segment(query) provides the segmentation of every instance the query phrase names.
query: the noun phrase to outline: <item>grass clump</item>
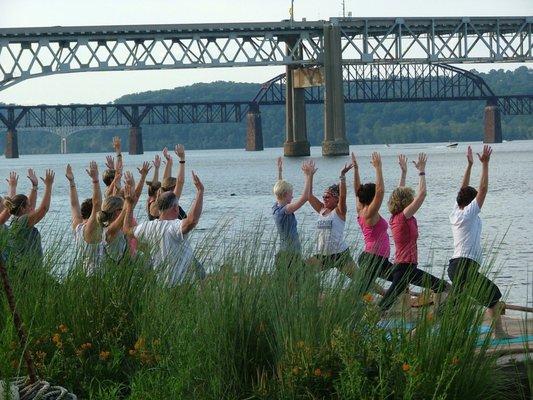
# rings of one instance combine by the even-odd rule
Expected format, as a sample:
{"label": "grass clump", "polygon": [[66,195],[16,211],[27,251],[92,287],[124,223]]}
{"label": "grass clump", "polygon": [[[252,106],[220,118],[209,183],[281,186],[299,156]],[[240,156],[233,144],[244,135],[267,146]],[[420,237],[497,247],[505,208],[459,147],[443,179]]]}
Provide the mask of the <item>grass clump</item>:
{"label": "grass clump", "polygon": [[[260,228],[257,234],[226,236],[214,233],[197,244],[197,257],[216,266],[204,281],[193,281],[171,288],[164,286],[145,256],[126,257],[119,263],[105,262],[97,274],[87,277],[80,262],[72,261],[60,279],[55,278],[57,265],[66,252],[60,242],[49,251],[41,267],[21,273],[17,265],[9,265],[10,277],[29,336],[28,346],[41,378],[67,388],[81,398],[106,399],[479,399],[503,398],[504,377],[495,366],[495,359],[487,351],[489,341],[481,336],[482,311],[467,294],[454,294],[436,317],[428,307],[415,317],[416,331],[410,331],[399,314],[389,326],[382,325],[377,307],[361,292],[356,279],[350,283],[339,280],[325,284],[318,274],[303,266],[273,269],[274,247]],[[6,301],[2,300],[0,311],[0,373],[6,379],[24,374],[24,367]]]}

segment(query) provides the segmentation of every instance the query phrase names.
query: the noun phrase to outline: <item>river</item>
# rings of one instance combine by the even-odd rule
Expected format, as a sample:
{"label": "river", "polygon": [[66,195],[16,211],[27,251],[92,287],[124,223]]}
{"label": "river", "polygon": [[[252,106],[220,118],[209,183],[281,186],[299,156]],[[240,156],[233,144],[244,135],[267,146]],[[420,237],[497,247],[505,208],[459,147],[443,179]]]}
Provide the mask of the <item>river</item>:
{"label": "river", "polygon": [[[506,294],[509,302],[533,305],[533,253],[531,242],[533,235],[533,141],[513,141],[494,145],[490,166],[489,192],[482,210],[483,231],[482,236],[486,261],[496,254],[497,282]],[[272,188],[277,176],[275,159],[282,154],[282,148],[268,148],[261,152],[249,152],[239,149],[187,151],[187,173],[182,204],[186,210],[195,194],[190,175],[192,168],[206,184],[204,210],[196,235],[211,231],[223,219],[233,219],[233,225],[245,228],[255,226],[251,221],[263,215],[267,233],[274,229],[270,214],[273,201]],[[374,172],[368,159],[372,151],[379,151],[382,155],[386,194],[381,213],[388,219],[386,202],[399,177],[397,155],[404,152],[411,162],[419,151],[428,153],[427,174],[428,194],[425,203],[417,214],[420,234],[418,243],[420,264],[433,264],[433,274],[441,273],[452,253],[453,240],[448,216],[453,207],[466,162],[465,153],[468,143],[461,143],[455,148],[448,148],[445,143],[394,145],[359,145],[349,147],[358,157],[362,182],[374,180]],[[70,221],[68,182],[64,176],[65,165],[69,163],[73,166],[81,200],[90,196],[90,180],[84,171],[90,160],[98,160],[100,171],[104,168],[104,154],[36,155],[24,155],[17,159],[0,158],[0,177],[7,177],[9,170],[15,170],[20,174],[19,192],[27,193],[30,185],[25,173],[28,167],[34,168],[39,176],[43,176],[44,169],[52,167],[56,172],[51,209],[46,218],[39,225],[44,241],[57,240],[59,232],[67,232]],[[344,163],[349,161],[348,157],[322,158],[320,147],[311,147],[311,156],[318,165],[314,186],[316,196],[321,195],[324,188],[335,182]],[[361,251],[362,242],[355,219],[355,201],[351,171],[348,175],[348,213],[347,236],[355,255]],[[305,158],[285,158],[285,178],[294,184],[296,197],[301,193],[304,180],[299,166]],[[313,210],[306,204],[298,213],[299,229],[309,237],[313,237]],[[136,170],[143,160],[152,160],[156,152],[147,152],[138,156],[124,155],[126,169]],[[476,158],[470,185],[477,187],[481,168]],[[411,163],[406,183],[416,188],[418,176]],[[139,220],[145,219],[143,198],[136,209]],[[475,151],[481,151],[482,143],[471,143]],[[6,184],[2,178],[1,194],[6,194]],[[44,186],[40,182],[40,195]]]}

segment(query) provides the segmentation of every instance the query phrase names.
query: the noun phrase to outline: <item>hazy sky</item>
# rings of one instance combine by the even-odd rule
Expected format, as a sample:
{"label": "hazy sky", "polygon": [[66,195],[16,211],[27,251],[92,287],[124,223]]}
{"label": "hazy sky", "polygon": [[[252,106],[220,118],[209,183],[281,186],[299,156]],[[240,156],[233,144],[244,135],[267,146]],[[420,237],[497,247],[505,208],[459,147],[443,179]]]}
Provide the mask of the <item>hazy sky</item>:
{"label": "hazy sky", "polygon": [[[158,24],[278,21],[288,18],[290,0],[197,0],[193,1],[159,0],[0,0],[0,28],[12,27],[143,24]],[[218,68],[185,70],[97,72],[64,74],[29,79],[0,92],[0,102],[27,104],[47,103],[52,104],[108,102],[124,94],[187,85],[194,83],[221,80],[264,82],[284,70],[279,67],[251,67],[247,68]],[[533,0],[363,0],[346,0],[346,10],[351,11],[354,17],[475,16],[533,16]],[[341,15],[342,0],[295,0],[295,20],[305,17],[309,20],[325,19]],[[513,68],[520,65],[475,65],[478,70],[486,71],[492,68]]]}

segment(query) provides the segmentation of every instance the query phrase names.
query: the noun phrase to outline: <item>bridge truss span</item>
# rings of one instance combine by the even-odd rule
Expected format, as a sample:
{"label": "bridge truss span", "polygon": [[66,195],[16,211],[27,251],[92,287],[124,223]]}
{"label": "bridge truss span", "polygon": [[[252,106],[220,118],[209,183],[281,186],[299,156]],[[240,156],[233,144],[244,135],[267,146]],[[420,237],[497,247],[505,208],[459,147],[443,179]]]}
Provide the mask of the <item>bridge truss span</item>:
{"label": "bridge truss span", "polygon": [[533,17],[457,17],[453,18],[340,18],[332,19],[333,23],[340,28],[342,44],[342,58],[344,64],[364,63],[419,62],[440,63],[515,62],[532,60],[533,54],[533,44],[531,36]]}
{"label": "bridge truss span", "polygon": [[333,18],[328,21],[287,21],[258,23],[112,26],[30,28],[0,28],[0,90],[32,77],[73,72],[258,66],[327,66],[328,74],[337,73],[337,64],[458,63],[523,62],[533,60],[532,17],[469,17],[465,18]]}

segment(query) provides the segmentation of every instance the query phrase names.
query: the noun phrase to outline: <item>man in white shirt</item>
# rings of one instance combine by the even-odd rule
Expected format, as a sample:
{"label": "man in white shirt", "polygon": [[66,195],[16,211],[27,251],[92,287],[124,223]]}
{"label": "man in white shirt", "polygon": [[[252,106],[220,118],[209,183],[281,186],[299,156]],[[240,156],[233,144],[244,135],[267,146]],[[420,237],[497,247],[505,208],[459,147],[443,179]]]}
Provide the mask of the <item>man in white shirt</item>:
{"label": "man in white shirt", "polygon": [[488,190],[488,167],[492,150],[490,146],[485,145],[482,154],[477,155],[482,164],[482,172],[478,191],[469,185],[471,170],[473,163],[473,155],[470,145],[467,151],[467,167],[463,179],[461,188],[458,193],[454,209],[450,215],[450,219],[454,241],[454,251],[453,256],[449,263],[448,274],[456,289],[463,290],[469,290],[469,294],[482,304],[488,307],[488,313],[494,322],[494,337],[499,338],[510,338],[503,326],[500,314],[504,305],[500,301],[502,294],[498,287],[490,280],[478,272],[482,261],[481,234],[482,223],[479,215]]}
{"label": "man in white shirt", "polygon": [[199,178],[192,172],[193,180],[196,190],[196,196],[186,218],[179,220],[179,199],[174,192],[166,192],[160,195],[158,199],[159,219],[144,222],[133,227],[133,195],[130,188],[125,188],[126,204],[126,218],[124,222],[124,231],[128,237],[134,237],[147,242],[151,245],[151,254],[154,267],[160,268],[163,275],[163,280],[169,285],[174,285],[183,281],[191,271],[194,257],[192,248],[187,235],[198,223],[202,212],[204,187]]}

